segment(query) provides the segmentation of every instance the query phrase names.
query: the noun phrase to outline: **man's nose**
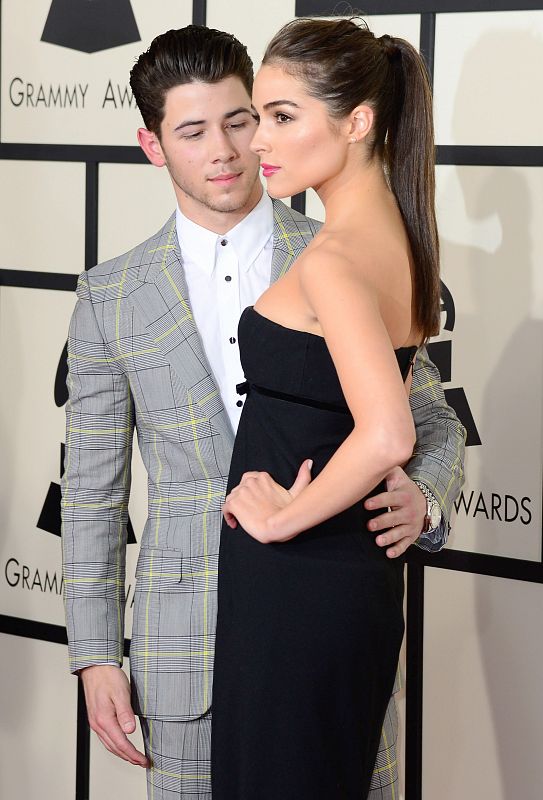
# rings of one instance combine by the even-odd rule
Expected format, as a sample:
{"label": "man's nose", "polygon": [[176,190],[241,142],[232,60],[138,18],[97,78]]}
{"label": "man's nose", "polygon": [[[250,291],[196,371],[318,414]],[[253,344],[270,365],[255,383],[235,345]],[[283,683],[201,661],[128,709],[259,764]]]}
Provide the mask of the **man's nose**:
{"label": "man's nose", "polygon": [[218,161],[227,162],[232,160],[238,156],[238,153],[226,131],[222,130],[217,132],[212,141],[212,161]]}

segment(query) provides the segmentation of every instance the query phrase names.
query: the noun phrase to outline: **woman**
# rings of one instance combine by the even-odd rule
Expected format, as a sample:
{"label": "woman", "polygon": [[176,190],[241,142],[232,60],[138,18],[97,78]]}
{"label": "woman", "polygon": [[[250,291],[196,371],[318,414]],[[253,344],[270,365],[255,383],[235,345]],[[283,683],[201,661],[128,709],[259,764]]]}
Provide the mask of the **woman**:
{"label": "woman", "polygon": [[407,42],[386,36],[379,39],[350,20],[297,20],[287,25],[270,42],[254,86],[254,105],[261,121],[251,147],[259,154],[272,197],[288,197],[310,186],[316,189],[325,207],[325,226],[290,270],[243,313],[238,333],[248,395],[237,434],[224,513],[219,576],[219,607],[213,699],[213,800],[325,800],[367,797],[385,710],[391,694],[403,630],[403,563],[388,558],[367,533],[364,501],[393,466],[409,459],[415,439],[408,398],[409,370],[418,345],[438,330],[439,287],[437,235],[434,208],[431,97],[423,61]]}

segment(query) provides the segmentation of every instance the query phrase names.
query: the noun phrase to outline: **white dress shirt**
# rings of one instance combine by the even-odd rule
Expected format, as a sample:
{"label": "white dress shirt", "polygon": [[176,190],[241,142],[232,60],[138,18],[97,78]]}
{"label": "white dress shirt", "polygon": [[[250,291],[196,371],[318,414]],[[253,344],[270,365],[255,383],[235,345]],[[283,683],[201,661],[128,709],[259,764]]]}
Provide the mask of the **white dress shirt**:
{"label": "white dress shirt", "polygon": [[267,193],[263,192],[262,198],[254,209],[239,223],[226,234],[219,235],[192,222],[177,207],[176,218],[177,233],[187,284],[190,303],[201,340],[234,432],[236,432],[244,401],[236,392],[236,385],[244,380],[237,338],[237,329],[241,313],[246,306],[253,305],[270,284],[273,246],[273,205]]}

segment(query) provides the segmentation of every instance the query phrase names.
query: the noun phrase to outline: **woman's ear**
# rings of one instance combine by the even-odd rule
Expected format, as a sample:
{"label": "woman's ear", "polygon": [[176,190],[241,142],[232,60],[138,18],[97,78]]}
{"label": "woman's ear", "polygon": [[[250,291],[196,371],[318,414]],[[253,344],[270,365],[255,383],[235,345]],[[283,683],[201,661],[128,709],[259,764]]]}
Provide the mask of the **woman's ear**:
{"label": "woman's ear", "polygon": [[348,138],[351,143],[359,142],[366,138],[372,127],[374,118],[374,113],[372,108],[368,105],[361,105],[353,109],[348,119],[348,128],[347,132]]}

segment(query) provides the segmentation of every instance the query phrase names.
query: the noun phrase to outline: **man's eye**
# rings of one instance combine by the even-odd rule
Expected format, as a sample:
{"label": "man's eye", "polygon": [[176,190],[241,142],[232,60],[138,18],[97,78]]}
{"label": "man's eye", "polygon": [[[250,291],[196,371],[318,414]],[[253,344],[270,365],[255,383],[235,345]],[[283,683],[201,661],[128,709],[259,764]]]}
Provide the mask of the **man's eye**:
{"label": "man's eye", "polygon": [[245,121],[238,123],[231,123],[229,127],[233,129],[239,129],[243,128],[247,126],[247,122]]}
{"label": "man's eye", "polygon": [[203,133],[203,131],[199,131],[192,134],[187,134],[182,137],[189,140],[193,140],[199,138],[200,138]]}

